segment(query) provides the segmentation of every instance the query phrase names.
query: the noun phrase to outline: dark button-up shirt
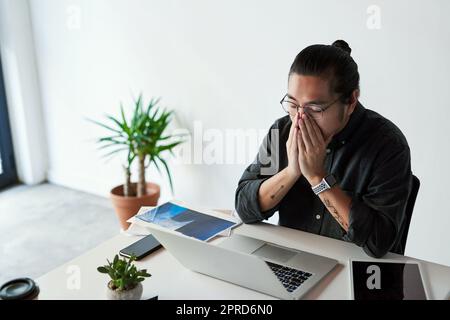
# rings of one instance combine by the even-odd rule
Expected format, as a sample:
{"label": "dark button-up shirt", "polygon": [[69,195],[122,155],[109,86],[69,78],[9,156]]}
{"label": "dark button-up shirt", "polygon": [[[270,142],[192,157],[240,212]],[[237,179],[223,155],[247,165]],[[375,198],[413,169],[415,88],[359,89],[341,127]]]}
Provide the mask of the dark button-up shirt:
{"label": "dark button-up shirt", "polygon": [[410,150],[406,139],[400,130],[390,121],[374,111],[367,109],[358,103],[347,124],[332,140],[327,147],[324,167],[327,172],[333,174],[338,182],[338,186],[352,199],[349,217],[349,228],[347,233],[330,214],[318,196],[315,195],[305,177],[301,176],[285,196],[275,207],[265,212],[260,211],[258,199],[259,187],[267,179],[287,167],[288,163],[286,147],[291,121],[288,115],[279,119],[272,125],[261,146],[255,161],[246,168],[239,182],[235,195],[235,204],[236,210],[244,223],[253,223],[267,219],[277,211],[279,212],[279,225],[301,230],[346,241],[350,241],[363,248],[368,255],[380,258],[389,251],[403,253],[400,240],[402,227],[404,222],[406,205],[412,186],[412,177],[410,161]]}

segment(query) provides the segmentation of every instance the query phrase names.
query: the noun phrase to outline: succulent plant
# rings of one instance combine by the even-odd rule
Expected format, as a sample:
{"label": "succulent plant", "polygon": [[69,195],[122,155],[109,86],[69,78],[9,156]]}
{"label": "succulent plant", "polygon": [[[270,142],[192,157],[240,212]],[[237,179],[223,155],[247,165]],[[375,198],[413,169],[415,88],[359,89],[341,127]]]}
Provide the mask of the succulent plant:
{"label": "succulent plant", "polygon": [[98,272],[105,274],[108,274],[111,279],[109,285],[110,289],[115,290],[129,290],[133,288],[140,282],[144,281],[146,278],[151,276],[146,269],[138,270],[132,262],[136,260],[136,256],[132,256],[129,258],[125,258],[120,259],[118,255],[115,255],[112,263],[107,259],[108,264],[97,268]]}

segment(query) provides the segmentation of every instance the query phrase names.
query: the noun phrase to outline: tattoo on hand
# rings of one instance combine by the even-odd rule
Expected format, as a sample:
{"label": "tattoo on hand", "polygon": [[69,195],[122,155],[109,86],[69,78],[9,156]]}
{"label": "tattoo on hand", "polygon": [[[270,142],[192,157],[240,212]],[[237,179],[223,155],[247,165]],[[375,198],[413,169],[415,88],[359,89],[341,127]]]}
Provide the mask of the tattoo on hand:
{"label": "tattoo on hand", "polygon": [[274,199],[279,192],[284,188],[284,185],[281,185],[279,189],[273,194],[271,195],[271,199]]}
{"label": "tattoo on hand", "polygon": [[342,218],[334,207],[334,205],[333,207],[328,199],[324,199],[324,202],[329,211],[332,215],[345,230],[348,230],[348,224],[345,222],[344,222]]}

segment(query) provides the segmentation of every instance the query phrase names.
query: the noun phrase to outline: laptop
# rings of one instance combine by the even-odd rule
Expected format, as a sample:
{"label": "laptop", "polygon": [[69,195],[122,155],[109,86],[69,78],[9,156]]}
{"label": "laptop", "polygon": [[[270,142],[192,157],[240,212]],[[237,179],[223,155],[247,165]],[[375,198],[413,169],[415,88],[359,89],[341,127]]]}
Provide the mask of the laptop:
{"label": "laptop", "polygon": [[183,265],[190,270],[273,296],[282,299],[299,299],[316,284],[339,263],[335,260],[313,254],[283,247],[263,241],[235,234],[218,245],[214,245],[182,234],[177,232],[152,225],[148,225],[154,237]]}

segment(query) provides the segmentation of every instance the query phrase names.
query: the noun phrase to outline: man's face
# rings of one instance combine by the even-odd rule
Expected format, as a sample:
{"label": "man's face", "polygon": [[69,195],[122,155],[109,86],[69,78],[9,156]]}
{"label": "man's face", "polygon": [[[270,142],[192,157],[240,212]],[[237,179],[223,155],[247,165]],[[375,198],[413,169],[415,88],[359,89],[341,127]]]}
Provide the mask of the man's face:
{"label": "man's face", "polygon": [[[293,74],[289,77],[288,86],[288,99],[296,104],[301,106],[316,105],[328,106],[331,103],[339,98],[335,93],[331,92],[329,81],[316,76],[308,76]],[[314,120],[320,128],[325,139],[336,134],[344,128],[350,116],[354,109],[354,104],[349,109],[349,105],[344,105],[340,100],[334,103],[324,111],[322,113],[320,118]],[[304,109],[300,107],[299,112],[301,116],[304,112]],[[293,115],[290,120],[294,120]]]}

